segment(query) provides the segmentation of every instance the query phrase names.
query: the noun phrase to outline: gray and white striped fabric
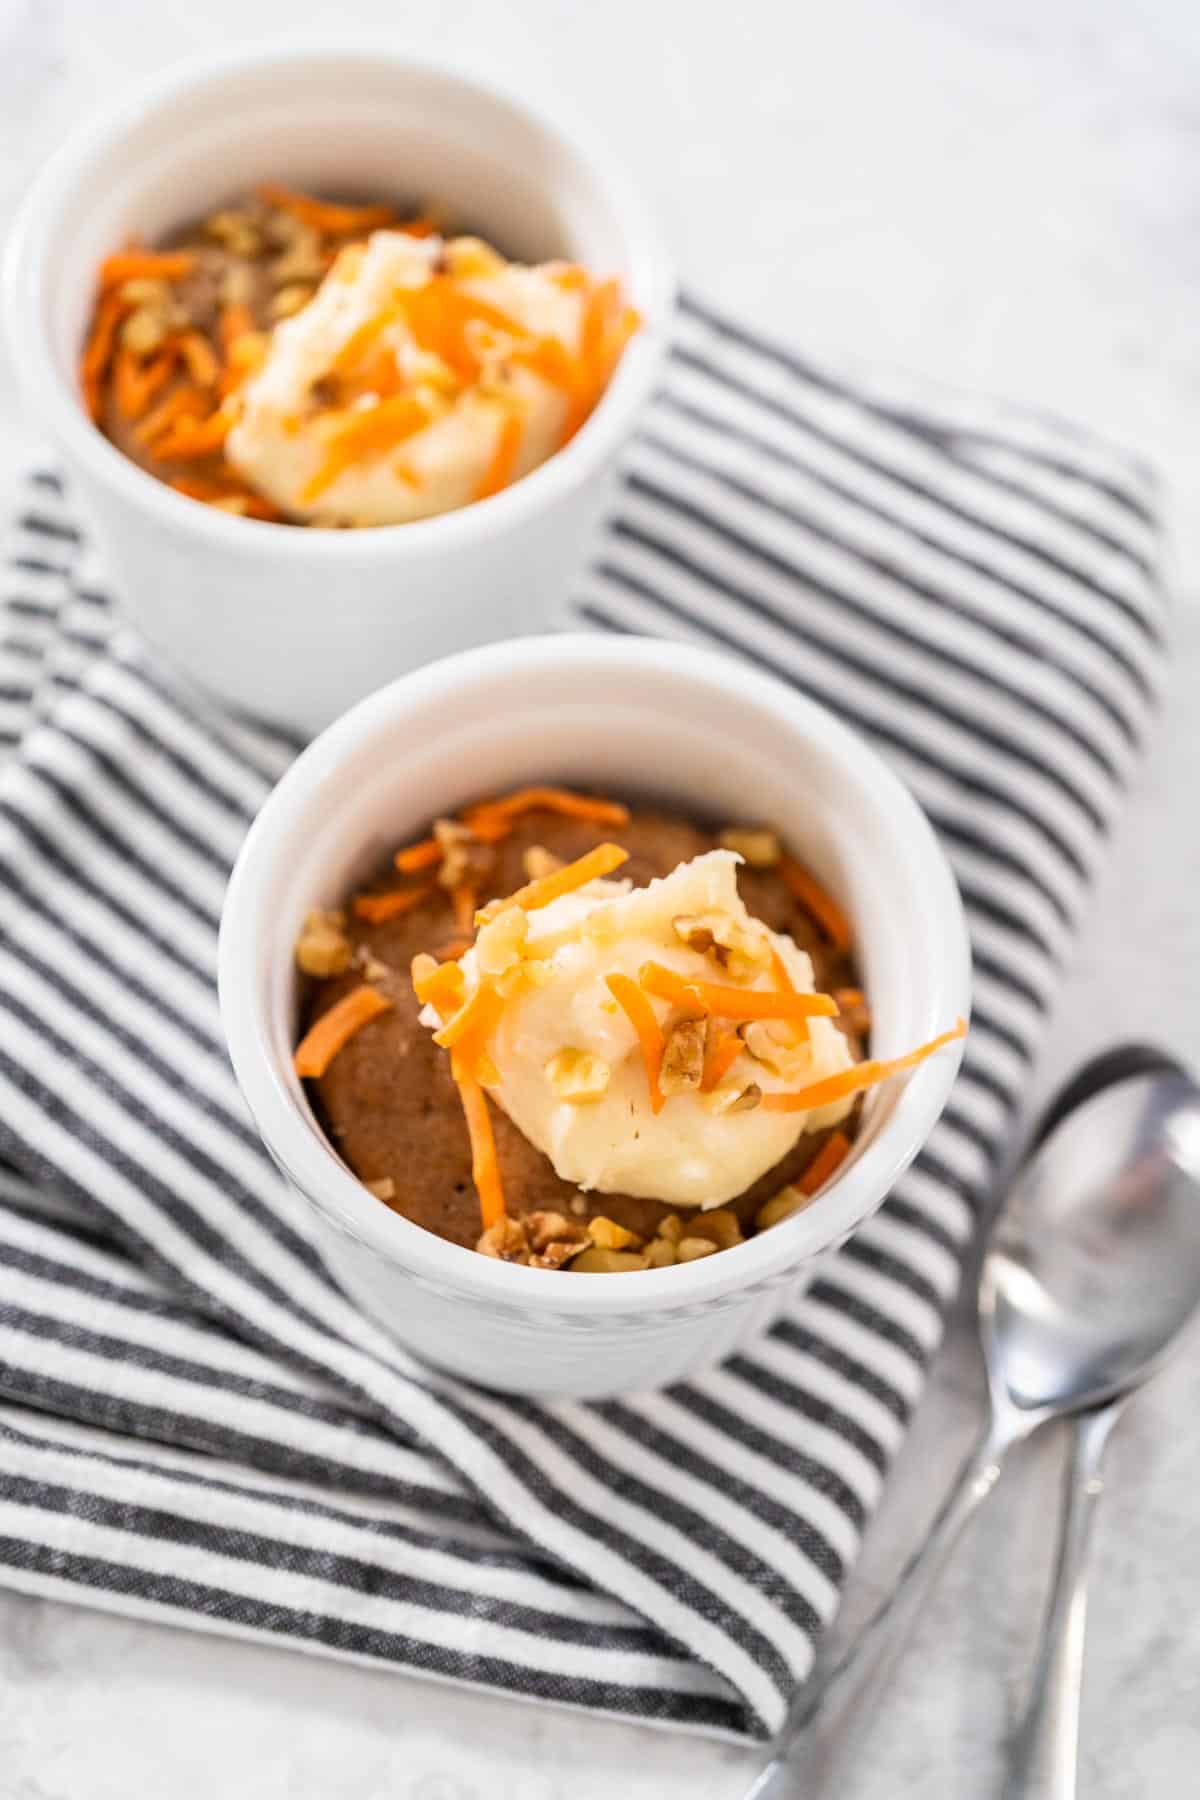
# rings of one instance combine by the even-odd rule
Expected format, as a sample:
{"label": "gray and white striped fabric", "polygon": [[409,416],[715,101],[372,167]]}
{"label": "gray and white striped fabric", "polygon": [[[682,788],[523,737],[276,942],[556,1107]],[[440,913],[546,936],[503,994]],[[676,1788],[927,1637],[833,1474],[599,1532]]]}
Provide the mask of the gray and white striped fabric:
{"label": "gray and white striped fabric", "polygon": [[725,645],[827,702],[878,744],[922,800],[952,856],[968,906],[976,956],[977,1008],[961,1081],[928,1149],[894,1195],[766,1339],[704,1380],[610,1404],[541,1404],[489,1395],[424,1368],[358,1316],[326,1271],[241,1106],[220,1038],[215,991],[216,930],[226,876],[248,822],[295,747],[187,690],[119,626],[58,477],[44,469],[20,498],[0,646],[0,1581],[35,1592],[616,1714],[755,1737],[775,1730],[832,1612],[921,1387],[996,1151],[1003,1144],[1082,898],[1138,749],[1159,676],[1164,619],[1155,482],[1140,462],[1059,421],[815,366],[685,302],[667,381],[627,462],[621,501],[575,602],[590,625]]}

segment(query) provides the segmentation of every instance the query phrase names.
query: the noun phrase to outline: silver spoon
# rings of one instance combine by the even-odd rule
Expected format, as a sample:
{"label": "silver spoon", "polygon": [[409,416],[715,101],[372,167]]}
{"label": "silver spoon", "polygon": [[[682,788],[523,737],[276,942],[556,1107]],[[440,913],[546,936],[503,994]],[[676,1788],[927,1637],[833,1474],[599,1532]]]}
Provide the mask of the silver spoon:
{"label": "silver spoon", "polygon": [[860,1750],[870,1717],[867,1705],[968,1520],[994,1487],[1007,1452],[1047,1421],[1069,1416],[1076,1430],[1065,1498],[1065,1526],[1030,1699],[1011,1751],[1006,1800],[1070,1800],[1074,1796],[1086,1593],[1085,1564],[1103,1449],[1124,1400],[1155,1371],[1200,1303],[1200,1089],[1166,1054],[1124,1045],[1088,1063],[1055,1101],[995,1226],[984,1257],[978,1294],[980,1332],[988,1377],[990,1416],[920,1549],[907,1565],[891,1598],[840,1661],[821,1655],[795,1702],[772,1759],[745,1800],[797,1800],[798,1750],[805,1755],[805,1780],[828,1774],[828,1759],[851,1741]]}

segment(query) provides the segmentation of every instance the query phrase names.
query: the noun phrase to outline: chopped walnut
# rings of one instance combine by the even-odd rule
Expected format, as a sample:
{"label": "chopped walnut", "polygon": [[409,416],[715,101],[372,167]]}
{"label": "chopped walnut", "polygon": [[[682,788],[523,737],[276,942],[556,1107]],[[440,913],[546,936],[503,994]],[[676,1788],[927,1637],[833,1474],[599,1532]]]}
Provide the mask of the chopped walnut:
{"label": "chopped walnut", "polygon": [[684,1019],[676,1023],[667,1033],[658,1082],[663,1094],[669,1096],[698,1090],[703,1070],[706,1023],[705,1019]]}
{"label": "chopped walnut", "polygon": [[354,949],[353,960],[361,969],[366,980],[370,982],[379,982],[394,972],[390,966],[376,957],[367,944],[361,943]]}
{"label": "chopped walnut", "polygon": [[241,257],[252,258],[260,254],[262,247],[261,235],[255,223],[246,213],[233,210],[220,210],[205,220],[204,232],[232,254]]}
{"label": "chopped walnut", "polygon": [[745,1084],[722,1084],[703,1097],[710,1111],[718,1115],[752,1110],[760,1104],[762,1099],[762,1089],[755,1083]]}
{"label": "chopped walnut", "polygon": [[273,297],[271,303],[271,314],[273,318],[280,319],[293,316],[305,307],[312,298],[314,289],[306,283],[296,282],[280,288]]}
{"label": "chopped walnut", "polygon": [[476,1249],[481,1253],[503,1261],[523,1263],[529,1261],[529,1245],[524,1221],[505,1215],[477,1239]]}
{"label": "chopped walnut", "polygon": [[[441,818],[434,822],[433,833],[443,852],[437,878],[442,887],[453,890],[467,883],[476,883],[493,869],[495,859],[493,850],[480,842],[470,828],[453,819]],[[503,911],[505,903],[501,902],[495,912]]]}
{"label": "chopped walnut", "polygon": [[306,917],[304,926],[295,946],[295,955],[298,966],[305,973],[319,979],[327,979],[343,973],[351,964],[352,946],[345,932],[345,914],[340,911],[312,910]]}
{"label": "chopped walnut", "polygon": [[788,1184],[762,1206],[756,1216],[756,1228],[760,1231],[766,1230],[805,1207],[811,1198],[798,1187]]}
{"label": "chopped walnut", "polygon": [[541,1253],[551,1243],[560,1240],[582,1245],[587,1243],[589,1234],[581,1225],[560,1213],[552,1211],[538,1211],[525,1216],[524,1225],[531,1248]]}
{"label": "chopped walnut", "polygon": [[732,1210],[720,1208],[705,1212],[698,1212],[688,1222],[688,1236],[707,1238],[720,1249],[728,1249],[743,1241],[740,1223],[737,1216]]}
{"label": "chopped walnut", "polygon": [[608,1088],[611,1076],[610,1065],[601,1058],[583,1050],[568,1046],[551,1057],[545,1065],[545,1074],[555,1098],[569,1105],[589,1104],[600,1100]]}
{"label": "chopped walnut", "polygon": [[159,348],[168,334],[169,326],[166,316],[148,307],[140,307],[126,318],[121,328],[121,343],[137,356],[146,356]]}
{"label": "chopped walnut", "polygon": [[701,954],[708,955],[720,966],[736,976],[749,976],[766,964],[770,957],[771,943],[762,929],[748,930],[725,912],[711,911],[700,915],[679,915],[673,921],[674,932],[684,944]]}
{"label": "chopped walnut", "polygon": [[756,869],[767,869],[775,867],[781,861],[782,851],[779,840],[774,831],[761,827],[745,828],[730,828],[721,832],[719,841],[723,847],[741,855],[749,866]]}
{"label": "chopped walnut", "polygon": [[220,302],[223,307],[249,306],[253,300],[255,289],[254,276],[248,267],[238,264],[232,264],[221,274],[219,294]]}
{"label": "chopped walnut", "polygon": [[644,1249],[649,1268],[659,1268],[673,1266],[677,1259],[676,1244],[662,1237],[655,1237]]}
{"label": "chopped walnut", "polygon": [[592,1241],[598,1248],[613,1250],[637,1249],[641,1247],[642,1241],[637,1234],[603,1215],[598,1215],[590,1220],[587,1230]]}
{"label": "chopped walnut", "polygon": [[678,1215],[670,1214],[659,1223],[656,1236],[672,1243],[677,1243],[683,1234],[682,1222]]}
{"label": "chopped walnut", "polygon": [[530,1255],[529,1266],[534,1268],[561,1269],[586,1250],[586,1242],[572,1242],[564,1240],[555,1240],[548,1244],[543,1251]]}
{"label": "chopped walnut", "polygon": [[564,867],[563,860],[539,844],[527,848],[523,854],[522,861],[524,873],[529,880],[540,880]]}
{"label": "chopped walnut", "polygon": [[528,933],[528,915],[519,907],[514,905],[506,908],[480,928],[475,947],[481,976],[498,977],[519,963]]}
{"label": "chopped walnut", "polygon": [[718,1247],[711,1239],[690,1235],[681,1239],[676,1249],[677,1260],[682,1263],[701,1259],[717,1252]]}
{"label": "chopped walnut", "polygon": [[[776,1075],[790,1078],[798,1073],[797,1065],[802,1059],[803,1047],[794,1042],[785,1042],[768,1021],[751,1021],[739,1028],[739,1034],[750,1057]],[[784,1030],[790,1033],[792,1028],[785,1026]]]}
{"label": "chopped walnut", "polygon": [[382,1201],[388,1202],[394,1199],[396,1191],[394,1180],[390,1177],[384,1177],[364,1184],[373,1196]]}
{"label": "chopped walnut", "polygon": [[614,1251],[593,1246],[584,1250],[572,1263],[572,1271],[584,1273],[603,1273],[645,1270],[649,1265],[646,1253],[627,1251]]}

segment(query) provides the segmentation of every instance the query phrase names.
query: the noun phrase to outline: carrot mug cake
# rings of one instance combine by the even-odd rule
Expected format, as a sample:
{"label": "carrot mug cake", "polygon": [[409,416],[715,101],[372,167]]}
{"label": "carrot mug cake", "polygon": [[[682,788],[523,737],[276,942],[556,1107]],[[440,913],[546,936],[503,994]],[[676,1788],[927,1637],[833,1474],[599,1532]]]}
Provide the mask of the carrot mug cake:
{"label": "carrot mug cake", "polygon": [[295,949],[299,967],[311,980],[304,1034],[294,1056],[334,1146],[380,1202],[447,1240],[535,1268],[573,1272],[630,1272],[685,1263],[727,1250],[809,1205],[852,1151],[862,1091],[916,1064],[965,1032],[961,1019],[933,1041],[886,1063],[868,1058],[869,1005],[858,985],[850,921],[767,826],[733,824],[715,831],[675,816],[553,787],[534,787],[469,806],[396,854],[386,874],[335,912],[310,913]]}
{"label": "carrot mug cake", "polygon": [[179,493],[235,514],[296,525],[353,527],[393,525],[444,514],[494,494],[542,464],[573,437],[600,399],[638,321],[617,283],[565,262],[518,266],[477,237],[443,236],[435,222],[384,204],[348,205],[267,183],[239,205],[219,209],[152,250],[129,245],[104,260],[80,374],[84,402],[97,424],[122,452]]}

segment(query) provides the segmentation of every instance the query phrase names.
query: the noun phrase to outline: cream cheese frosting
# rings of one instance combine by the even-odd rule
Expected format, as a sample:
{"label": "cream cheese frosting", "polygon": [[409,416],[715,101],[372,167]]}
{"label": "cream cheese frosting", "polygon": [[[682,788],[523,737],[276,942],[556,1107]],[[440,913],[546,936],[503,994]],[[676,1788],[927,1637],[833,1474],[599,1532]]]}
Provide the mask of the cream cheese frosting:
{"label": "cream cheese frosting", "polygon": [[[803,1132],[832,1124],[851,1108],[850,1098],[810,1113],[771,1111],[756,1101],[769,1092],[794,1090],[851,1066],[848,1042],[829,1017],[814,1017],[802,1024],[757,1022],[745,1028],[742,1046],[711,1092],[698,1090],[695,1063],[700,1038],[713,1028],[666,999],[649,1000],[668,1044],[662,1079],[666,1102],[654,1113],[638,1034],[607,983],[614,974],[636,981],[649,962],[686,979],[778,992],[780,965],[797,992],[814,991],[812,963],[789,936],[771,931],[746,911],[737,888],[738,855],[715,849],[641,888],[601,879],[526,914],[512,906],[496,911],[461,960],[465,1000],[484,982],[499,982],[507,997],[485,1045],[486,1090],[564,1179],[583,1189],[657,1199],[677,1208],[710,1208],[727,1204],[787,1155]],[[422,1021],[436,1030],[439,1018],[427,1008]],[[685,1033],[671,1044],[675,1027],[692,1021]]]}
{"label": "cream cheese frosting", "polygon": [[[477,240],[444,240],[385,230],[374,232],[361,251],[343,252],[307,307],[273,329],[264,364],[243,389],[240,416],[226,440],[226,457],[244,478],[292,517],[310,522],[386,526],[447,512],[486,495],[491,471],[504,471],[500,487],[537,467],[560,446],[569,423],[569,383],[546,376],[570,368],[581,349],[589,289],[564,277],[563,265],[522,266],[508,263]],[[440,314],[426,332],[415,326],[414,296],[426,291],[437,296],[471,354],[453,359],[453,343],[436,350]],[[330,454],[347,425],[365,428],[362,451],[330,477]],[[324,390],[349,382],[349,403],[323,404]],[[530,346],[554,346],[548,357],[518,353]]]}

